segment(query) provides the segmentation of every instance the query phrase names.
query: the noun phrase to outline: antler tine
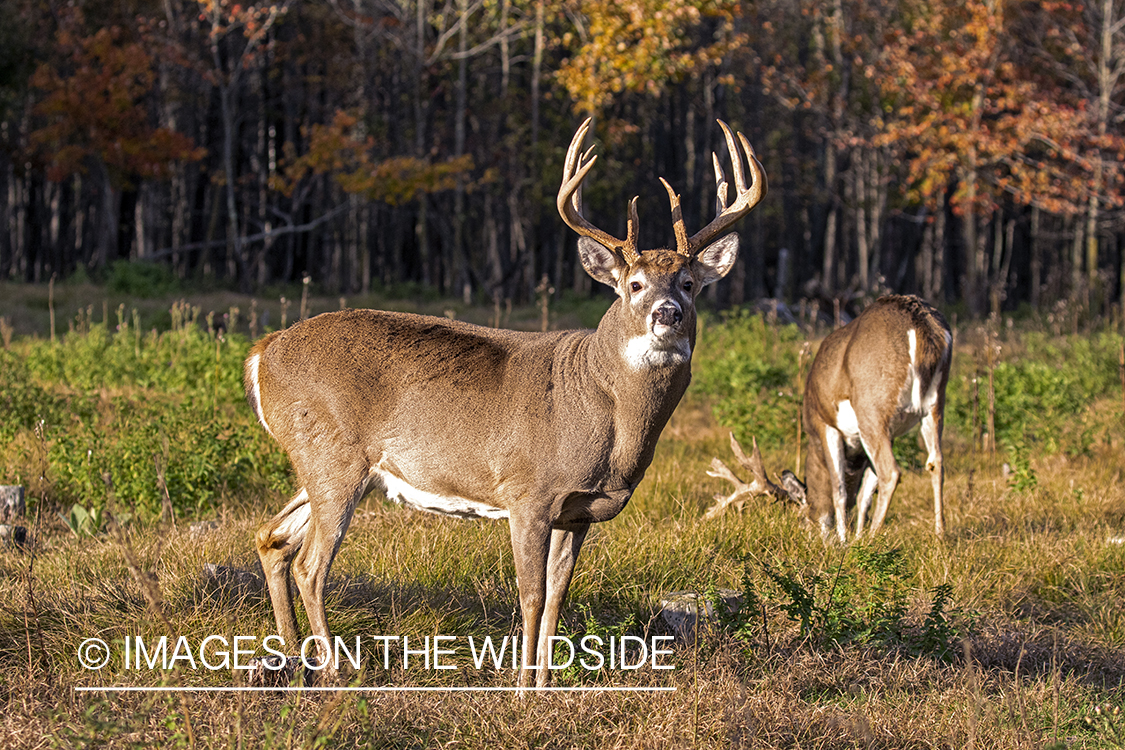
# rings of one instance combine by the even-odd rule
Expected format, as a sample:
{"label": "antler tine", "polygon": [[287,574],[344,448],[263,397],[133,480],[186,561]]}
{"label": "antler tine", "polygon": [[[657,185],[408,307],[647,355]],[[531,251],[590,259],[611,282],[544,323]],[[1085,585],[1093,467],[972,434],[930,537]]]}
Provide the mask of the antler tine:
{"label": "antler tine", "polygon": [[[740,131],[737,135],[737,146],[734,135],[725,122],[718,120],[728,145],[737,195],[733,203],[729,207],[726,203],[727,183],[717,156],[713,152],[713,161],[715,165],[717,189],[717,216],[713,221],[689,239],[687,245],[689,254],[693,256],[761,201],[768,189],[765,172],[748,140]],[[745,156],[751,179],[748,185],[738,146]]]}
{"label": "antler tine", "polygon": [[680,201],[680,197],[662,176],[660,180],[667,192],[669,197],[673,222],[673,226],[677,247],[677,252],[681,254],[690,256],[688,250],[688,241]]}
{"label": "antler tine", "polygon": [[[737,461],[743,466],[747,468],[751,468],[752,464],[750,460],[746,455],[740,443],[736,438],[732,430],[729,436],[732,451]],[[757,454],[760,463],[760,453],[756,441],[756,436],[752,436],[752,454]]]}
{"label": "antler tine", "polygon": [[723,120],[716,120],[723,132],[728,148],[728,152],[732,162],[732,171],[735,181],[736,191],[739,195],[744,192],[746,187],[742,161],[738,148],[736,145],[734,135],[728,125]]}
{"label": "antler tine", "polygon": [[637,248],[637,228],[639,224],[635,198],[630,202],[626,240],[621,240],[596,227],[583,217],[581,211],[581,185],[597,160],[593,145],[582,154],[581,148],[590,127],[593,118],[587,118],[576,132],[568,149],[564,165],[563,179],[557,198],[557,207],[564,222],[580,235],[589,237],[622,256],[628,264],[633,265],[640,257]]}
{"label": "antler tine", "polygon": [[720,215],[727,207],[728,184],[718,156],[713,151],[713,164],[715,173],[716,187],[716,216]]}

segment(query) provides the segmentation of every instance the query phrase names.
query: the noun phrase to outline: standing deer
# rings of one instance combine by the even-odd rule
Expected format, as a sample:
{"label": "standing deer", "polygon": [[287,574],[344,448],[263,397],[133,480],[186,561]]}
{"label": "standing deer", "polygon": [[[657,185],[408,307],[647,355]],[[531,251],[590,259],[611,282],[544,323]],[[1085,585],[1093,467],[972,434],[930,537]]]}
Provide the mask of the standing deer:
{"label": "standing deer", "polygon": [[[916,296],[890,295],[880,298],[857,318],[824,338],[807,377],[803,409],[804,428],[808,435],[807,488],[787,471],[782,478],[785,493],[805,507],[827,537],[834,527],[840,542],[846,542],[846,512],[851,501],[857,501],[856,537],[861,536],[873,493],[878,489],[878,500],[869,530],[872,535],[880,528],[901,474],[892,452],[892,441],[921,422],[921,435],[928,451],[926,466],[933,488],[936,534],[944,534],[942,436],[945,395],[952,355],[952,334],[941,312]],[[718,461],[712,474],[735,482],[736,493],[709,510],[709,518],[729,504],[745,499],[749,494],[780,494],[783,490],[766,480],[757,448],[750,460],[745,459],[732,434],[732,445],[739,460],[756,478],[750,485],[744,484]]]}
{"label": "standing deer", "polygon": [[[613,519],[624,508],[651,463],[658,438],[688,385],[696,328],[695,300],[702,288],[726,275],[736,261],[739,242],[734,234],[715,239],[762,200],[767,188],[764,172],[745,136],[737,134],[752,179],[748,184],[733,134],[720,120],[732,160],[737,196],[728,206],[726,179],[715,155],[718,216],[702,230],[688,238],[677,195],[662,178],[670,199],[676,249],[638,250],[636,197],[630,204],[624,241],[593,226],[581,213],[581,185],[598,158],[581,150],[591,122],[587,120],[577,131],[568,149],[557,205],[562,218],[579,236],[579,256],[586,271],[619,295],[594,330],[536,333],[496,330],[433,317],[368,310],[329,312],[266,336],[253,347],[244,367],[247,398],[262,425],[290,456],[301,489],[282,511],[258,530],[256,540],[280,635],[291,645],[299,635],[289,583],[291,569],[323,661],[329,632],[324,606],[325,582],[358,501],[372,485],[381,484],[387,496],[415,509],[456,516],[508,519],[519,593],[525,647],[518,685],[546,685],[550,673],[541,667],[589,524]],[[330,664],[323,676],[338,678]]]}

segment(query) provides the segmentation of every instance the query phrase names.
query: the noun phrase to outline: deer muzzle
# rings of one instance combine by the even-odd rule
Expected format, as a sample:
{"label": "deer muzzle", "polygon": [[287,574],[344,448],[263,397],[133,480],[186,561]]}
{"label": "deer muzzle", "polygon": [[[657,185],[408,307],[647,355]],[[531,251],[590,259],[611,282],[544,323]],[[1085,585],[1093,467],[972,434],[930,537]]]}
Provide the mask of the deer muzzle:
{"label": "deer muzzle", "polygon": [[653,310],[652,314],[653,328],[655,332],[661,333],[659,326],[664,326],[668,328],[674,328],[682,321],[683,317],[681,309],[676,305],[669,302],[660,305]]}

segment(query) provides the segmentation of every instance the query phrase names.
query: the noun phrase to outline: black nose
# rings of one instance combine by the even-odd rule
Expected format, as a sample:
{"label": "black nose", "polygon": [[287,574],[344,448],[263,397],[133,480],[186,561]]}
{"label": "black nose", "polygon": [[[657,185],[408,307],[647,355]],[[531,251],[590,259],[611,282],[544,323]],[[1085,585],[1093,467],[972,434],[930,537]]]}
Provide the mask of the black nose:
{"label": "black nose", "polygon": [[683,318],[682,313],[679,308],[674,305],[669,304],[665,304],[653,311],[652,316],[655,323],[667,326],[673,326],[679,324]]}

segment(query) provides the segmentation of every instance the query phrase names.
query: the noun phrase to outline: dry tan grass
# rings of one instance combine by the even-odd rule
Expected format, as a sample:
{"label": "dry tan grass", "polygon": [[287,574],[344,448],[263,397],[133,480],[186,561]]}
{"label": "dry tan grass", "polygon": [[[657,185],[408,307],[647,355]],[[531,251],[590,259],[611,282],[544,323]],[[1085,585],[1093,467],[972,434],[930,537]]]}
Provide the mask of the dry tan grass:
{"label": "dry tan grass", "polygon": [[[926,477],[908,474],[888,520],[886,542],[905,548],[915,564],[916,610],[933,584],[952,582],[955,604],[981,613],[969,649],[951,664],[856,646],[815,650],[779,617],[771,640],[752,651],[721,633],[708,632],[699,647],[677,645],[672,672],[613,672],[595,684],[673,686],[675,693],[550,694],[517,698],[509,694],[95,694],[74,692],[77,685],[232,685],[232,673],[182,670],[166,675],[112,665],[100,673],[80,668],[75,651],[85,637],[184,635],[196,643],[211,634],[267,635],[274,628],[268,603],[261,594],[214,594],[200,571],[205,561],[253,570],[252,532],[269,511],[247,507],[230,510],[216,530],[196,538],[184,526],[135,528],[122,535],[80,539],[45,518],[37,526],[35,554],[0,551],[0,690],[5,698],[0,745],[17,748],[76,747],[483,747],[1041,748],[1057,738],[1071,747],[1113,747],[1123,723],[1111,710],[1122,702],[1125,550],[1106,541],[1121,530],[1122,489],[1108,482],[1115,468],[1108,458],[1041,462],[1041,487],[1029,496],[1011,492],[988,460],[968,455],[951,458],[949,539],[938,543],[931,537]],[[744,559],[801,561],[815,567],[841,553],[807,532],[788,507],[763,505],[704,524],[698,520],[718,482],[702,475],[708,459],[723,448],[725,436],[697,412],[678,415],[642,489],[624,515],[594,532],[575,578],[565,623],[576,629],[587,610],[606,628],[632,617],[638,632],[665,633],[657,614],[661,594],[674,589],[737,586]],[[333,573],[328,612],[338,634],[510,634],[515,620],[516,594],[505,525],[416,515],[371,497],[360,510]],[[513,672],[458,670],[451,678],[400,668],[357,675],[360,685],[460,684],[511,686]]]}

